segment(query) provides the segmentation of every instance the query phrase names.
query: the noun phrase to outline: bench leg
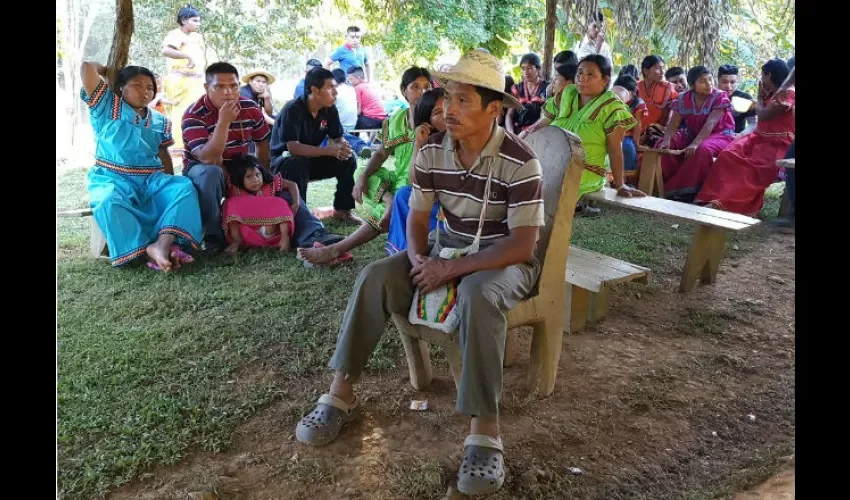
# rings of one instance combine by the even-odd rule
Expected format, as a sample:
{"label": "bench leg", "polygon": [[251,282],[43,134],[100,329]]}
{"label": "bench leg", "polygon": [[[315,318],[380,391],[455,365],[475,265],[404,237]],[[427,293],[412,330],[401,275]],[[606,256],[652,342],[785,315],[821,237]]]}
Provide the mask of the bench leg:
{"label": "bench leg", "polygon": [[791,212],[791,204],[787,186],[783,193],[778,213],[778,217],[787,217]]}
{"label": "bench leg", "polygon": [[586,327],[589,311],[590,301],[589,292],[585,289],[572,285],[567,285],[571,292],[569,333],[576,333],[582,330]]}
{"label": "bench leg", "polygon": [[655,152],[643,152],[639,180],[638,188],[649,196],[654,196],[663,197],[663,180],[661,166],[661,157],[659,153]]}
{"label": "bench leg", "polygon": [[610,299],[610,287],[602,286],[599,292],[590,294],[590,310],[588,316],[588,323],[593,324],[607,317]]}
{"label": "bench leg", "polygon": [[105,238],[102,232],[93,217],[90,220],[90,250],[93,257],[98,258],[109,258],[108,250]]}
{"label": "bench leg", "polygon": [[503,367],[509,367],[514,363],[518,349],[518,328],[508,328],[506,335],[505,348],[504,352]]}
{"label": "bench leg", "polygon": [[401,340],[404,347],[409,369],[411,384],[416,390],[424,390],[428,388],[432,379],[432,368],[430,360],[429,347],[428,343],[419,339],[416,339],[402,333],[400,333]]}
{"label": "bench leg", "polygon": [[536,391],[539,396],[544,397],[551,395],[554,388],[562,348],[564,324],[563,315],[560,311],[553,310],[547,312],[545,317],[539,322],[533,325],[534,331],[532,340],[531,355],[528,374],[528,383],[532,391]]}
{"label": "bench leg", "polygon": [[720,263],[725,252],[726,230],[700,225],[697,229],[687,257],[680,285],[680,292],[686,292],[692,290],[696,285],[697,281],[701,280],[703,284],[715,283]]}

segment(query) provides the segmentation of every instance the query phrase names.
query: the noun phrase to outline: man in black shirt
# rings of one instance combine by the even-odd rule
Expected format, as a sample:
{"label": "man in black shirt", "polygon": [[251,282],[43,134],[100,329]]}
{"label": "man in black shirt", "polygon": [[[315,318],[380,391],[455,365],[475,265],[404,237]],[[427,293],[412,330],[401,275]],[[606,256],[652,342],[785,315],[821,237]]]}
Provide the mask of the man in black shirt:
{"label": "man in black shirt", "polygon": [[[739,80],[738,69],[735,65],[721,65],[718,71],[718,85],[719,89],[726,92],[730,100],[734,97],[738,97],[753,101],[752,96],[737,89]],[[739,134],[745,130],[749,124],[755,125],[756,119],[756,115],[755,108],[753,107],[743,113],[739,113],[733,109],[733,115],[735,123],[735,133]]]}
{"label": "man in black shirt", "polygon": [[303,198],[307,199],[308,181],[336,177],[337,185],[334,200],[334,217],[344,222],[358,225],[363,222],[350,212],[356,206],[352,195],[356,162],[350,144],[343,139],[343,129],[335,103],[337,92],[333,75],[328,69],[314,68],[306,75],[304,94],[286,104],[275,120],[271,140],[271,168],[273,173],[280,173],[297,184]]}

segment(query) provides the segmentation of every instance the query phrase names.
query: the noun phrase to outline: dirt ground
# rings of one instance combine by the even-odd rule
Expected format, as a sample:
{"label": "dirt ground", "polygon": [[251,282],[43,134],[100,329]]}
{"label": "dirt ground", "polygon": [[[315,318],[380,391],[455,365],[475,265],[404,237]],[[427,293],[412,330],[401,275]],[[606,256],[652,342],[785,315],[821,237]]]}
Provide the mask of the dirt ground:
{"label": "dirt ground", "polygon": [[[794,318],[795,276],[793,235],[773,234],[744,257],[724,260],[718,282],[680,295],[677,274],[654,275],[651,285],[626,285],[615,290],[609,318],[582,333],[565,336],[555,393],[546,400],[527,395],[524,378],[528,361],[529,334],[524,331],[518,362],[506,370],[502,406],[502,428],[509,476],[502,491],[490,498],[661,499],[793,499],[795,322]],[[262,410],[237,430],[231,447],[224,453],[195,452],[174,466],[152,470],[107,497],[113,500],[185,499],[188,491],[213,490],[221,500],[353,499],[437,499],[444,496],[456,473],[469,420],[453,413],[455,390],[445,361],[435,361],[436,380],[429,392],[417,393],[410,387],[405,364],[400,361],[398,370],[367,376],[358,390],[366,404],[364,417],[343,431],[341,438],[323,449],[300,446],[292,436],[298,418],[326,388],[329,379],[320,377],[289,389],[280,402]],[[781,482],[790,483],[790,496],[768,496],[765,489],[740,494],[785,469]],[[240,375],[246,378],[280,377],[273,366],[256,366]],[[428,399],[431,411],[415,412],[407,409],[411,399]],[[672,256],[681,269],[681,255]]]}

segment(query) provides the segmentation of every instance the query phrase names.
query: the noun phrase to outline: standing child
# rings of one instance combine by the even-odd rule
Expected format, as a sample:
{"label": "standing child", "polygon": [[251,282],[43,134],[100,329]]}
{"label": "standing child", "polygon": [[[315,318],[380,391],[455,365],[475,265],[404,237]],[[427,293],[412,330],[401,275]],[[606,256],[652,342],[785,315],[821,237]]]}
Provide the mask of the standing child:
{"label": "standing child", "polygon": [[636,148],[640,141],[642,132],[641,122],[649,114],[646,104],[638,95],[638,87],[637,80],[629,75],[621,75],[615,82],[612,90],[629,108],[637,123],[627,134],[623,140],[624,166],[625,183],[631,185],[636,185],[639,177],[639,157]]}
{"label": "standing child", "polygon": [[[290,238],[294,231],[294,219],[293,214],[297,212],[300,198],[298,187],[294,182],[283,179],[280,173],[274,176],[262,167],[256,157],[241,154],[233,156],[226,168],[229,179],[227,196],[222,208],[222,224],[226,234],[227,247],[225,253],[234,254],[242,247],[270,247],[277,246],[283,251],[290,250]],[[284,190],[288,191],[293,201],[292,205],[277,195]]]}

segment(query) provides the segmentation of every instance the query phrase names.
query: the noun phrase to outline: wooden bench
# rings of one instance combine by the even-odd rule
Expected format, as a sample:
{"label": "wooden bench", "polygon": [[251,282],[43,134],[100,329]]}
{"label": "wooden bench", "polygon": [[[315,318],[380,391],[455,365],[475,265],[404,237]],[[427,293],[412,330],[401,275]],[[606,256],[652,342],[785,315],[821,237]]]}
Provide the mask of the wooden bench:
{"label": "wooden bench", "polygon": [[634,281],[647,284],[651,275],[649,269],[591,251],[571,246],[566,274],[567,300],[570,305],[569,333],[574,333],[604,318],[608,312],[611,287],[616,284]]}
{"label": "wooden bench", "polygon": [[585,195],[584,198],[598,202],[648,213],[666,216],[688,223],[694,223],[698,225],[688,253],[680,285],[680,291],[684,292],[692,290],[700,279],[705,284],[715,283],[720,262],[724,256],[727,233],[746,230],[760,223],[760,220],[734,213],[653,197],[633,198],[617,197],[616,190],[604,187],[601,191]]}
{"label": "wooden bench", "polygon": [[[780,204],[778,215],[780,217],[787,217],[792,211],[791,203],[788,189],[786,183],[786,188],[783,193]],[[791,159],[783,159],[777,160],[776,165],[781,168],[790,169],[795,169],[795,159]]]}
{"label": "wooden bench", "polygon": [[[527,136],[526,142],[537,154],[543,173],[544,225],[541,229],[535,255],[542,265],[536,294],[521,302],[505,313],[507,321],[504,361],[505,366],[512,364],[517,348],[516,327],[530,324],[533,328],[528,376],[529,387],[543,397],[553,393],[562,347],[564,324],[565,276],[568,263],[575,205],[578,199],[578,189],[585,162],[585,154],[578,137],[557,127],[545,127]],[[460,384],[462,355],[457,331],[450,334],[409,322],[406,314],[392,314],[392,319],[400,334],[408,362],[411,383],[418,391],[427,388],[433,378],[429,353],[429,342],[444,347],[456,386]]]}
{"label": "wooden bench", "polygon": [[[108,259],[109,255],[106,241],[99,227],[95,221],[91,218],[90,223],[90,250],[93,257]],[[57,212],[57,217],[83,218],[92,216],[92,211],[89,207],[84,209],[77,209]]]}
{"label": "wooden bench", "polygon": [[636,150],[642,153],[642,157],[639,175],[638,189],[650,196],[664,197],[664,189],[661,162],[662,155],[679,155],[683,152],[680,150],[670,150],[658,149],[637,145]]}

